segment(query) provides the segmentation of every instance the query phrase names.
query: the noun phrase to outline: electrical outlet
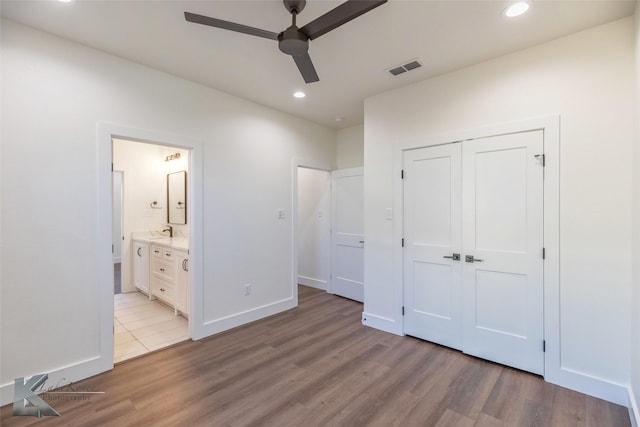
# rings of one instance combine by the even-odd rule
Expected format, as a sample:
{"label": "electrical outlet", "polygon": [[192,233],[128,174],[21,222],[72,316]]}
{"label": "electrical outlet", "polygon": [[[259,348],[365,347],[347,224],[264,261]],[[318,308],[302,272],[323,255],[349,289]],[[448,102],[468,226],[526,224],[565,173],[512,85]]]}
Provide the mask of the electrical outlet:
{"label": "electrical outlet", "polygon": [[277,218],[280,220],[282,220],[286,218],[285,211],[284,209],[278,209],[277,214]]}
{"label": "electrical outlet", "polygon": [[247,296],[251,294],[251,286],[250,284],[246,284],[245,283],[243,292],[244,296]]}

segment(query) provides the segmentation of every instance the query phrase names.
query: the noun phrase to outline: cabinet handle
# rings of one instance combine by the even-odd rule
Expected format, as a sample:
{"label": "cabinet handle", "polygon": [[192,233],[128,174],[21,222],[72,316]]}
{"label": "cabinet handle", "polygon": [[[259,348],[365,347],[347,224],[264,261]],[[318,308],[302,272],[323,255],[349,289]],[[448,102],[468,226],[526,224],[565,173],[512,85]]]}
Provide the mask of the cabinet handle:
{"label": "cabinet handle", "polygon": [[161,252],[158,250],[154,250],[155,255],[156,254],[159,254]]}
{"label": "cabinet handle", "polygon": [[169,257],[172,255],[170,253],[166,253],[165,256]]}
{"label": "cabinet handle", "polygon": [[164,288],[160,288],[161,291],[164,292],[165,292],[165,289]]}
{"label": "cabinet handle", "polygon": [[143,247],[138,247],[137,250],[137,254],[139,257],[143,257],[142,256],[140,252],[142,248]]}
{"label": "cabinet handle", "polygon": [[188,268],[188,259],[184,259],[182,263],[182,267],[184,271],[189,271]]}
{"label": "cabinet handle", "polygon": [[164,268],[160,268],[160,271],[163,272],[166,270]]}

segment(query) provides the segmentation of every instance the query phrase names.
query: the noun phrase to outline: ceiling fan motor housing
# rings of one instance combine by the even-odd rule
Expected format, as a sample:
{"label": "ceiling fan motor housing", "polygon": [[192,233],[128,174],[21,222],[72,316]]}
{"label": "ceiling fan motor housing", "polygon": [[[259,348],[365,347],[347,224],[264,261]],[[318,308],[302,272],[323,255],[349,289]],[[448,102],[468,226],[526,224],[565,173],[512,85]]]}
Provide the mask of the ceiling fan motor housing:
{"label": "ceiling fan motor housing", "polygon": [[293,25],[278,35],[279,48],[282,52],[294,56],[307,54],[309,46],[308,37],[295,26]]}
{"label": "ceiling fan motor housing", "polygon": [[295,14],[299,14],[304,8],[306,4],[306,0],[283,0],[285,7],[290,13]]}

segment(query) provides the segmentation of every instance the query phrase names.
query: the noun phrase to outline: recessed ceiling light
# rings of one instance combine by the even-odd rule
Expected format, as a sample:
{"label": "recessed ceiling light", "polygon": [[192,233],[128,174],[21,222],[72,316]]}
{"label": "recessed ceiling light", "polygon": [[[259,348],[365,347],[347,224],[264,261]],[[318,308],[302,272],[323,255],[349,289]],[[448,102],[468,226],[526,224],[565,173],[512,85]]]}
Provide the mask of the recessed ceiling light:
{"label": "recessed ceiling light", "polygon": [[344,121],[344,117],[340,116],[336,116],[338,117],[335,117],[335,121],[339,123]]}
{"label": "recessed ceiling light", "polygon": [[529,3],[525,2],[517,2],[512,4],[505,9],[504,14],[507,17],[516,17],[521,15],[525,13],[530,7]]}
{"label": "recessed ceiling light", "polygon": [[65,3],[71,3],[75,0],[57,0],[58,2]]}
{"label": "recessed ceiling light", "polygon": [[305,93],[301,91],[298,91],[293,94],[293,96],[296,98],[303,98],[307,95]]}

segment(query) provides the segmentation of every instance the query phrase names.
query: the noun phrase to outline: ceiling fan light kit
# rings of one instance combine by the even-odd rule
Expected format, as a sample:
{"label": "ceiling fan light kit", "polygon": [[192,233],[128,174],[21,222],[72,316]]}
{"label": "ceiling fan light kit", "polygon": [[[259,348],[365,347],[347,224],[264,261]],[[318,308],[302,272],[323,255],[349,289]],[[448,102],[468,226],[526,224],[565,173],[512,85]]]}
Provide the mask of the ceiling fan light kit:
{"label": "ceiling fan light kit", "polygon": [[278,41],[279,50],[291,56],[299,70],[305,82],[310,83],[320,81],[308,52],[309,46],[309,40],[313,40],[373,9],[387,2],[387,0],[348,0],[299,29],[296,24],[296,17],[304,8],[307,0],[283,0],[284,6],[292,16],[292,25],[280,33],[277,33],[219,19],[187,12],[184,13],[185,19],[189,22],[205,25]]}

